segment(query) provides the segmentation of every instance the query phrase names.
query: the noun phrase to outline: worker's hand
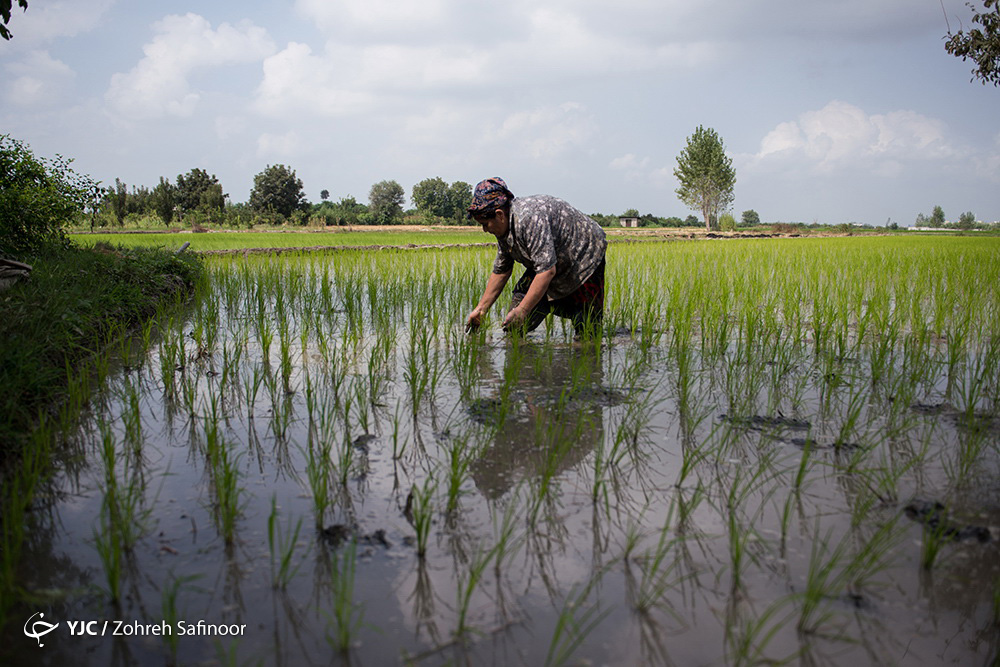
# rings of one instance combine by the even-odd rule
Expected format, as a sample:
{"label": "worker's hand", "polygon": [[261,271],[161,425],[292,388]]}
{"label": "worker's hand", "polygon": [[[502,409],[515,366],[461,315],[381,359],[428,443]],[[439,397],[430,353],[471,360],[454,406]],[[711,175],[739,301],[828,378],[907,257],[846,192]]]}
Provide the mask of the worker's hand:
{"label": "worker's hand", "polygon": [[523,325],[527,318],[527,314],[521,306],[516,306],[509,311],[503,321],[502,326],[505,331],[509,331]]}
{"label": "worker's hand", "polygon": [[467,334],[476,331],[481,326],[483,317],[485,316],[485,312],[477,306],[467,317],[465,327]]}

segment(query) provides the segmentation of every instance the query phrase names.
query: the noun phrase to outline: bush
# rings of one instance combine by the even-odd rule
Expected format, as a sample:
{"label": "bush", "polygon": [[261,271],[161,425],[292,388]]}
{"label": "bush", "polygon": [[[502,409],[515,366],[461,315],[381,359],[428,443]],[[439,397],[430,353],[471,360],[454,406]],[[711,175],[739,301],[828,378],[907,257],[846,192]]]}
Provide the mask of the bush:
{"label": "bush", "polygon": [[734,231],[736,228],[736,221],[733,215],[727,212],[722,214],[719,219],[719,228],[723,231]]}
{"label": "bush", "polygon": [[98,191],[97,183],[89,177],[76,174],[69,166],[70,161],[58,156],[53,161],[36,158],[26,144],[13,139],[8,135],[0,135],[0,256],[15,258],[38,252],[46,244],[63,240],[62,227],[85,208]]}
{"label": "bush", "polygon": [[46,248],[35,257],[31,278],[8,289],[0,303],[0,408],[6,419],[0,421],[0,441],[10,447],[0,449],[0,462],[26,439],[42,410],[49,410],[66,397],[68,368],[76,368],[110,340],[154,314],[159,304],[189,292],[204,273],[200,261],[189,252],[180,256],[158,249],[128,249],[102,245],[93,249],[70,246]]}

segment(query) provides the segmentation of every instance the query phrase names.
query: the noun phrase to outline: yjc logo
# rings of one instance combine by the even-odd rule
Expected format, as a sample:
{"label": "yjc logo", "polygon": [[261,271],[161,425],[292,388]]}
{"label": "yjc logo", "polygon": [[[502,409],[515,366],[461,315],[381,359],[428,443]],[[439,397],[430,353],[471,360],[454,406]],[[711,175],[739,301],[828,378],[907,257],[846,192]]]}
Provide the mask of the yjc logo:
{"label": "yjc logo", "polygon": [[51,624],[43,620],[31,621],[37,616],[42,620],[45,614],[41,612],[37,612],[31,616],[25,624],[24,629],[25,635],[36,639],[39,647],[45,646],[41,642],[41,637],[56,629],[60,623]]}

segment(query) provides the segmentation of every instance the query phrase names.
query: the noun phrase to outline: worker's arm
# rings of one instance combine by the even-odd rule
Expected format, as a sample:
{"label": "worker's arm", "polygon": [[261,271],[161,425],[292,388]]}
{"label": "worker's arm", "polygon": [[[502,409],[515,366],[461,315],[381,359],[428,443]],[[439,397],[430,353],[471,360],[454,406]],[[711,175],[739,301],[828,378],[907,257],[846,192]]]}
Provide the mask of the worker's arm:
{"label": "worker's arm", "polygon": [[497,299],[502,291],[511,275],[510,270],[506,273],[491,273],[483,294],[478,304],[468,316],[466,322],[466,331],[472,331],[478,328],[482,324],[482,319]]}
{"label": "worker's arm", "polygon": [[528,290],[521,302],[508,313],[503,322],[503,328],[507,329],[522,324],[533,310],[545,296],[549,286],[556,273],[555,265],[553,267],[541,273],[536,274],[532,280]]}

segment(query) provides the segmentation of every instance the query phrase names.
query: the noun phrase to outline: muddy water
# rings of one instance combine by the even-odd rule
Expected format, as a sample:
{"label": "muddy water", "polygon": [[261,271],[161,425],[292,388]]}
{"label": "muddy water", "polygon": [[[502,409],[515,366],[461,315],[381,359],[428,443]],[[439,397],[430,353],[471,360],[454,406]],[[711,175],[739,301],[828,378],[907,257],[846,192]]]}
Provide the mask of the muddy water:
{"label": "muddy water", "polygon": [[[807,664],[989,664],[998,651],[1000,484],[997,421],[981,414],[971,425],[949,402],[943,373],[928,375],[905,405],[864,383],[868,359],[819,360],[805,344],[777,372],[771,360],[701,355],[694,341],[682,372],[668,338],[644,351],[626,332],[609,332],[599,345],[572,343],[560,324],[517,342],[495,331],[467,340],[441,324],[424,357],[415,343],[423,329],[406,318],[388,332],[367,321],[364,335],[322,343],[298,321],[288,336],[287,389],[276,335],[267,352],[242,323],[255,316],[221,307],[216,343],[198,355],[195,315],[180,323],[145,355],[112,379],[67,445],[68,463],[49,497],[34,510],[23,582],[37,600],[6,635],[6,664],[147,664],[166,663],[361,664],[727,664],[792,658]],[[108,472],[99,452],[109,439],[117,456],[113,471],[118,486],[139,489],[132,522],[142,533],[120,561],[121,596],[113,602],[98,546],[108,499]],[[238,515],[229,544],[218,524],[221,479],[209,466],[209,431],[213,422],[238,474]],[[320,519],[308,473],[310,448],[328,456],[326,508]],[[268,533],[273,501],[277,511],[277,542],[292,543],[289,576],[277,586]],[[431,523],[424,557],[418,556],[414,490],[429,489]],[[170,361],[173,392],[164,379],[167,341],[187,340],[184,356]],[[237,636],[179,635],[178,629],[201,622]],[[932,567],[921,566],[928,533],[941,543]],[[339,650],[337,609],[347,610],[348,647]],[[58,626],[43,636],[29,622],[38,611]],[[339,583],[351,553],[355,556],[353,588]],[[373,372],[373,352],[385,338],[388,353]],[[831,379],[830,368],[855,380],[850,386]],[[98,635],[70,634],[82,620]],[[171,638],[151,634],[169,622]]]}

